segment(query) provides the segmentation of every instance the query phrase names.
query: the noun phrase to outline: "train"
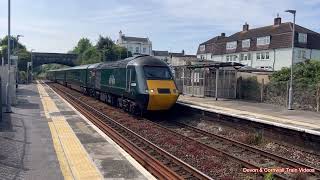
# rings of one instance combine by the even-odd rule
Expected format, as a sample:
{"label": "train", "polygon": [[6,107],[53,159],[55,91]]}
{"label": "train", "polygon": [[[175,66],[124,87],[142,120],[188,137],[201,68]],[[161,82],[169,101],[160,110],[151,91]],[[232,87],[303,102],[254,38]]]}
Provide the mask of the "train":
{"label": "train", "polygon": [[154,57],[146,55],[140,55],[133,57],[127,58],[123,60],[84,65],[61,69],[51,70],[47,73],[47,78],[51,81],[55,82],[93,97],[112,105],[123,109],[131,113],[137,114],[141,114],[152,111],[165,111],[170,109],[177,101],[179,94],[178,90],[171,71],[168,65],[163,61]]}

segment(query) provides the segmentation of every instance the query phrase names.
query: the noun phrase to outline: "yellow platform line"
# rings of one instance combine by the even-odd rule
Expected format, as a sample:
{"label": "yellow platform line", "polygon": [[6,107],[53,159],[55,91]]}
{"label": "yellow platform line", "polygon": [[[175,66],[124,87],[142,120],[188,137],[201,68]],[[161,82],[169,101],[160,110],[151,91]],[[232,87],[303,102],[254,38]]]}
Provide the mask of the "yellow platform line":
{"label": "yellow platform line", "polygon": [[79,140],[76,136],[72,129],[66,121],[64,116],[51,116],[50,113],[59,112],[59,110],[54,102],[48,95],[44,87],[39,83],[37,85],[43,107],[47,118],[52,121],[48,122],[52,137],[55,150],[60,166],[60,168],[65,179],[93,180],[98,179],[103,179],[100,173],[92,161],[84,148]]}

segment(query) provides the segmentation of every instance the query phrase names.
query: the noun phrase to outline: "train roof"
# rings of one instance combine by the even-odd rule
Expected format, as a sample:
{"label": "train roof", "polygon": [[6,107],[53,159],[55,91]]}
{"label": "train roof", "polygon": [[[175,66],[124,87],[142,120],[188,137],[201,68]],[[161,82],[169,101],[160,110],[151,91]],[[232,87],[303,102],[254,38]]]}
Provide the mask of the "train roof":
{"label": "train roof", "polygon": [[125,68],[128,66],[126,65],[141,66],[168,66],[165,62],[159,59],[152,56],[144,55],[139,55],[141,56],[136,56],[128,58],[118,61],[101,63],[97,68],[98,69],[118,68]]}
{"label": "train roof", "polygon": [[165,62],[159,59],[152,56],[144,55],[139,55],[133,57],[127,58],[123,60],[108,62],[99,63],[82,65],[73,67],[65,68],[60,69],[50,70],[50,72],[61,71],[75,70],[88,69],[95,69],[93,68],[100,69],[119,68],[125,68],[128,66],[126,65],[141,66],[168,66]]}

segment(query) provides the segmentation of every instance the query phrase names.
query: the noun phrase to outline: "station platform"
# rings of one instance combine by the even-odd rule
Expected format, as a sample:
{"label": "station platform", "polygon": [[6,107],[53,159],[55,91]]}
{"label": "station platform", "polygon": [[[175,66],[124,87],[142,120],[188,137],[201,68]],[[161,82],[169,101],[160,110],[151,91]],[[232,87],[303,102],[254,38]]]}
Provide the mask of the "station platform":
{"label": "station platform", "polygon": [[190,107],[225,115],[231,116],[248,120],[277,126],[294,130],[301,131],[315,135],[320,136],[320,113],[307,111],[295,110],[288,110],[284,107],[263,103],[248,102],[237,100],[218,99],[218,101],[215,100],[215,98],[205,97],[205,98],[186,96],[188,95],[180,95],[178,101],[179,104],[185,105]]}
{"label": "station platform", "polygon": [[3,120],[0,124],[0,179],[30,179],[34,180],[41,179],[53,180],[66,179],[146,179],[155,179],[153,176],[111,139],[102,132],[57,94],[48,86],[44,84],[36,83],[38,84],[20,85],[17,94],[18,104],[12,108],[14,113],[4,114]]}

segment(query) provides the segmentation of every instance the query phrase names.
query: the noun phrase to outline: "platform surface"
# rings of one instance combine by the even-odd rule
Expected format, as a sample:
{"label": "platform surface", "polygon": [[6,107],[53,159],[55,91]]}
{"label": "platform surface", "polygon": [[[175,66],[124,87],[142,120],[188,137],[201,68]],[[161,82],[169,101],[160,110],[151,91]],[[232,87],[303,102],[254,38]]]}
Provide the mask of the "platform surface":
{"label": "platform surface", "polygon": [[178,104],[179,103],[196,108],[199,108],[210,111],[242,118],[283,127],[306,132],[317,135],[320,135],[320,113],[307,111],[295,110],[288,110],[284,107],[263,103],[248,102],[235,100],[231,100],[221,99],[217,101],[213,98],[207,97],[203,98],[187,96],[188,95],[181,95],[178,100]]}
{"label": "platform surface", "polygon": [[29,85],[20,85],[18,92],[18,106],[13,108],[13,113],[5,115],[4,121],[0,123],[0,179],[55,179],[115,179],[154,179],[154,177],[148,172],[120,147],[84,117],[69,104],[58,95],[47,85],[38,83]]}

